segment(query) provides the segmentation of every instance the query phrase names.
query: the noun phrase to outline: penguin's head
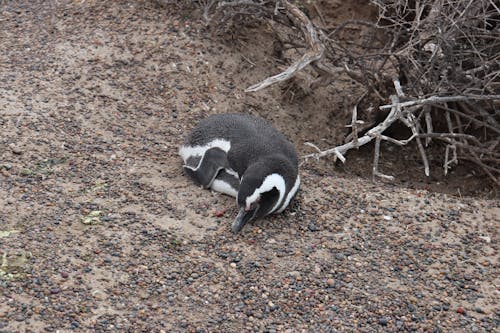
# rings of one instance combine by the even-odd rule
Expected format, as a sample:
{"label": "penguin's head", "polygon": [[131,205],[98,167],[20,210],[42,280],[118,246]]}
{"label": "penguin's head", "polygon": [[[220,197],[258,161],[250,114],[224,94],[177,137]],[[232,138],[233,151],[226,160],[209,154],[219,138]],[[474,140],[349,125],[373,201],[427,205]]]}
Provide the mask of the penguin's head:
{"label": "penguin's head", "polygon": [[249,166],[242,177],[237,197],[237,201],[239,208],[239,212],[232,226],[232,232],[237,233],[250,221],[255,220],[277,211],[281,204],[285,196],[286,190],[286,186],[283,169],[290,168],[289,172],[293,172],[292,166],[280,159],[272,158],[262,160]]}

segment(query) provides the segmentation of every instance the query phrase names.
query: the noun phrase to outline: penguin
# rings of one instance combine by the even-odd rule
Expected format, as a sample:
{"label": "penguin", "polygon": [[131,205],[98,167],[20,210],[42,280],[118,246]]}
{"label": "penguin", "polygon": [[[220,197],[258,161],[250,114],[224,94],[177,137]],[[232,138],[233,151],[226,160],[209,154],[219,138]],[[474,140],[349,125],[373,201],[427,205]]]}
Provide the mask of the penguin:
{"label": "penguin", "polygon": [[292,143],[269,123],[262,118],[246,114],[233,114],[229,113],[212,115],[202,120],[187,137],[184,143],[179,149],[179,153],[183,160],[185,173],[196,183],[207,189],[217,191],[236,198],[239,211],[232,225],[232,231],[238,234],[247,223],[261,218],[270,214],[283,212],[289,204],[299,189],[300,181],[297,153]]}

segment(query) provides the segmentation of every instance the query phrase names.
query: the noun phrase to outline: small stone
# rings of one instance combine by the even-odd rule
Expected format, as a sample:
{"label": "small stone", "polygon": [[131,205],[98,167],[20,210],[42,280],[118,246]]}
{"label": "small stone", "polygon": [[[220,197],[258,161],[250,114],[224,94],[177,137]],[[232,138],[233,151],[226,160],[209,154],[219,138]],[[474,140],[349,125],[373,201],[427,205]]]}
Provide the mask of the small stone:
{"label": "small stone", "polygon": [[319,230],[314,223],[309,223],[308,227],[309,231],[314,232],[320,231]]}
{"label": "small stone", "polygon": [[329,287],[330,287],[334,286],[335,282],[334,279],[330,278],[326,280],[326,282]]}
{"label": "small stone", "polygon": [[22,154],[22,152],[21,148],[14,144],[10,144],[9,146],[11,150],[14,154]]}
{"label": "small stone", "polygon": [[475,310],[474,311],[481,314],[485,314],[485,311],[481,308],[477,307],[473,309]]}
{"label": "small stone", "polygon": [[214,216],[217,217],[223,217],[225,213],[225,210],[223,209],[219,210],[217,210],[214,212]]}
{"label": "small stone", "polygon": [[92,292],[92,296],[98,300],[104,300],[106,298],[106,294],[103,292],[99,290],[95,290]]}
{"label": "small stone", "polygon": [[126,307],[127,306],[123,303],[117,303],[116,305],[116,309],[119,310],[124,310]]}
{"label": "small stone", "polygon": [[466,314],[466,312],[464,308],[462,307],[458,307],[457,309],[457,313],[464,315]]}
{"label": "small stone", "polygon": [[236,268],[236,266],[237,266],[235,262],[231,262],[230,265],[232,268]]}
{"label": "small stone", "polygon": [[269,305],[269,309],[270,311],[274,311],[278,309],[279,307],[277,305],[270,301],[268,304]]}
{"label": "small stone", "polygon": [[491,243],[491,237],[487,236],[480,236],[478,237],[488,243]]}
{"label": "small stone", "polygon": [[59,288],[51,288],[50,291],[51,294],[57,294],[61,292],[61,289]]}
{"label": "small stone", "polygon": [[379,318],[379,324],[383,326],[386,326],[388,323],[388,318],[384,316],[384,317]]}
{"label": "small stone", "polygon": [[63,271],[61,272],[60,273],[61,277],[65,279],[69,277],[69,274]]}

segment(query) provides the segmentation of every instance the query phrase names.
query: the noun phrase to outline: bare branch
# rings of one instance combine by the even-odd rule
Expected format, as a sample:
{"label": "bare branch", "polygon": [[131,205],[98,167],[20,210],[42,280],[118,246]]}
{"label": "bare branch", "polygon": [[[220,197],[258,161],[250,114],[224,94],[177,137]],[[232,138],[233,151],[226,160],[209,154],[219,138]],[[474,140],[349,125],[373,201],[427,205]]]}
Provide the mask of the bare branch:
{"label": "bare branch", "polygon": [[374,158],[373,167],[372,178],[373,176],[373,181],[375,181],[375,177],[380,177],[389,180],[394,180],[393,176],[383,174],[378,171],[379,158],[380,152],[380,147],[381,137],[382,136],[378,135],[376,136],[375,147]]}
{"label": "bare branch", "polygon": [[365,135],[357,140],[357,145],[352,141],[340,146],[323,151],[319,153],[315,153],[304,156],[304,158],[320,158],[329,155],[334,154],[338,155],[339,154],[343,156],[343,154],[351,149],[356,148],[365,144],[371,141],[376,137],[386,130],[392,124],[401,117],[401,110],[398,106],[398,96],[392,96],[392,102],[394,106],[391,111],[383,122],[369,130]]}
{"label": "bare branch", "polygon": [[[433,96],[423,99],[419,99],[411,101],[400,103],[399,107],[403,108],[405,107],[409,107],[417,105],[436,104],[452,102],[468,101],[473,100],[500,100],[500,95],[487,95],[483,96],[479,95],[464,96],[458,95],[460,96],[447,96],[445,97]],[[390,109],[393,105],[384,105],[379,107],[381,111],[382,110]]]}
{"label": "bare branch", "polygon": [[310,64],[319,60],[323,57],[324,49],[323,44],[319,41],[318,36],[313,24],[305,14],[297,7],[288,1],[284,0],[284,4],[287,11],[288,16],[298,24],[301,28],[304,38],[309,49],[302,57],[290,66],[286,71],[268,78],[257,84],[248,87],[245,91],[248,92],[255,92],[271,85],[288,79],[294,76],[298,72]]}
{"label": "bare branch", "polygon": [[[220,31],[231,25],[238,28],[252,17],[256,20],[270,20],[273,26],[281,25],[274,31],[284,44],[304,52],[282,72],[247,88],[246,92],[253,92],[292,78],[307,67],[315,72],[308,87],[309,91],[334,83],[340,75],[347,76],[364,87],[372,99],[368,102],[376,107],[363,110],[359,101],[353,103],[350,120],[351,131],[344,139],[344,144],[322,151],[316,145],[308,144],[316,151],[304,157],[318,158],[332,154],[344,163],[346,152],[375,140],[373,177],[391,178],[379,172],[381,142],[386,141],[399,146],[415,142],[423,163],[426,175],[431,173],[426,149],[433,139],[437,144],[444,143],[443,167],[445,174],[460,160],[472,160],[493,180],[500,167],[500,154],[496,152],[500,127],[498,120],[500,63],[497,56],[500,39],[493,31],[498,20],[499,8],[493,0],[471,0],[461,1],[441,0],[395,1],[371,0],[379,9],[378,23],[356,20],[351,20],[338,24],[335,29],[327,31],[324,17],[316,4],[312,4],[322,24],[315,26],[305,13],[288,0],[204,0],[204,18]],[[382,133],[398,120],[411,130],[411,136],[404,140],[398,140]],[[383,121],[376,123],[373,116],[368,124],[362,124],[358,118],[373,114],[372,110],[389,112]],[[440,133],[435,132],[443,123],[449,126]],[[290,40],[290,36],[298,36],[302,40]],[[379,105],[390,98],[391,104]],[[370,128],[361,138],[360,131]],[[372,29],[375,33],[365,34],[367,29]]]}

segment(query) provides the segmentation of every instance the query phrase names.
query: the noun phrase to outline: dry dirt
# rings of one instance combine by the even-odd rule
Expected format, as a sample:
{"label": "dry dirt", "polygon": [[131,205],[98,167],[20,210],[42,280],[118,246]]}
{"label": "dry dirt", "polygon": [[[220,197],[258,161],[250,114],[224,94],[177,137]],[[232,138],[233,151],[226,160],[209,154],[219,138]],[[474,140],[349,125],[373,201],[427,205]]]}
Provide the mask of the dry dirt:
{"label": "dry dirt", "polygon": [[[250,112],[270,120],[294,142],[302,155],[311,151],[303,143],[310,140],[323,148],[336,144],[345,132],[343,124],[353,99],[348,79],[291,102],[277,85],[256,94],[244,94],[243,89],[284,67],[272,54],[272,36],[265,27],[250,29],[234,40],[214,37],[200,21],[198,13],[173,7],[158,7],[147,1],[0,1],[0,332],[372,332],[397,331],[422,332],[495,332],[499,326],[498,229],[500,205],[497,199],[483,199],[491,191],[471,168],[457,169],[451,177],[422,180],[422,168],[410,147],[403,152],[385,147],[383,171],[398,176],[399,184],[372,183],[369,179],[372,158],[369,147],[349,155],[346,166],[335,165],[331,159],[304,162],[300,171],[303,181],[299,196],[285,213],[246,227],[240,235],[233,235],[229,228],[237,210],[233,199],[195,187],[183,174],[177,149],[189,129],[204,116],[221,112]],[[336,20],[369,15],[370,10],[362,0],[343,5],[339,0],[318,2],[325,13],[334,11]],[[467,182],[457,180],[457,175],[469,175]]]}

